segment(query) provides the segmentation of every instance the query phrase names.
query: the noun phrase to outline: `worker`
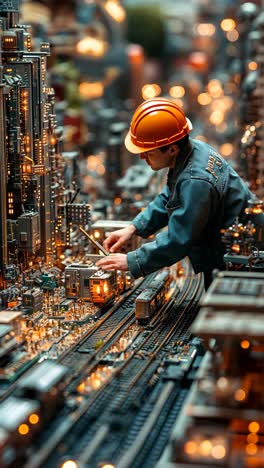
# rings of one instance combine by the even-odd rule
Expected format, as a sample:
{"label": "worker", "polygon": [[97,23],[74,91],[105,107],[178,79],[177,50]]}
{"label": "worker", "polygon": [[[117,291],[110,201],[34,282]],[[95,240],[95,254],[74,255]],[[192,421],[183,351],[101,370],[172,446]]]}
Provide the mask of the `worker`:
{"label": "worker", "polygon": [[[106,239],[103,244],[110,254],[97,262],[97,266],[105,270],[113,269],[124,271],[129,270],[137,278],[173,264],[188,256],[195,273],[204,272],[205,288],[210,284],[213,269],[224,269],[223,256],[225,252],[221,239],[220,230],[231,226],[238,218],[241,222],[245,221],[245,209],[252,194],[245,183],[227,161],[222,158],[215,149],[206,142],[189,138],[190,124],[183,111],[174,101],[163,98],[155,98],[142,103],[136,110],[132,119],[130,129],[125,139],[126,148],[132,153],[137,154],[155,171],[168,168],[167,183],[153,201],[131,221],[127,227],[112,232]],[[159,231],[154,240],[146,243],[137,249],[126,254],[118,253],[121,246],[135,235],[146,238]]]}

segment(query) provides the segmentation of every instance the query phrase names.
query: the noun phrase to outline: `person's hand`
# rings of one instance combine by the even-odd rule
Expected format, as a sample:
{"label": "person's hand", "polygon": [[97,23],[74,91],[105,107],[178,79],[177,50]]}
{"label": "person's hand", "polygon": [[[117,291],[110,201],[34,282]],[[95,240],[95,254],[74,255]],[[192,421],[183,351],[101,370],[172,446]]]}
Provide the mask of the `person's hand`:
{"label": "person's hand", "polygon": [[110,233],[103,243],[104,248],[112,253],[118,251],[123,244],[124,244],[132,237],[136,230],[136,227],[132,224],[131,224],[126,227],[122,229],[117,230]]}
{"label": "person's hand", "polygon": [[127,256],[126,254],[117,253],[113,253],[108,255],[96,262],[96,266],[99,267],[103,270],[112,270],[110,269],[116,270],[127,271],[128,269]]}

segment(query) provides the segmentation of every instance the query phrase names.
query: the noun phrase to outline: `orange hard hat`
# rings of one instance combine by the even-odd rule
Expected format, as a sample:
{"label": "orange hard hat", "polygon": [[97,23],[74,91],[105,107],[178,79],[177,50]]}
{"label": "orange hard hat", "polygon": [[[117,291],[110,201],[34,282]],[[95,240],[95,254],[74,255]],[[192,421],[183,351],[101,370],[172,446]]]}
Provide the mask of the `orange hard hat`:
{"label": "orange hard hat", "polygon": [[136,109],[131,122],[130,129],[125,139],[125,146],[130,152],[136,154],[151,150],[173,143],[181,139],[188,134],[191,128],[188,123],[188,120],[180,107],[174,103],[174,101],[164,98],[156,98],[154,99],[150,99],[144,102]]}

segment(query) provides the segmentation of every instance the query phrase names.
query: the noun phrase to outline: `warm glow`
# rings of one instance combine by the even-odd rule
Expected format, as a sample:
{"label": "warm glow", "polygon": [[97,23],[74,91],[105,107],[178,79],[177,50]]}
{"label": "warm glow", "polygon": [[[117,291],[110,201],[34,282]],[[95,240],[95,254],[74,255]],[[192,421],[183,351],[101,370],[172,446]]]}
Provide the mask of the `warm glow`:
{"label": "warm glow", "polygon": [[220,153],[224,156],[226,157],[231,155],[233,151],[233,144],[229,143],[226,143],[220,146]]}
{"label": "warm glow", "polygon": [[203,106],[210,104],[212,100],[211,96],[207,93],[200,93],[197,98],[197,100],[200,105],[205,105]]}
{"label": "warm glow", "polygon": [[29,418],[29,422],[33,425],[37,424],[39,421],[39,416],[36,414],[31,414]]}
{"label": "warm glow", "polygon": [[237,401],[241,401],[245,400],[246,396],[246,394],[245,390],[244,390],[240,388],[241,389],[236,390],[235,395],[235,400]]}
{"label": "warm glow", "polygon": [[189,441],[185,443],[184,448],[185,453],[189,455],[194,455],[197,451],[198,448],[196,443],[193,441]]}
{"label": "warm glow", "polygon": [[142,95],[143,99],[147,100],[150,99],[157,97],[161,92],[161,89],[159,85],[155,84],[147,84],[142,87]]}
{"label": "warm glow", "polygon": [[224,119],[224,112],[220,110],[213,111],[209,118],[209,121],[214,125],[218,125],[222,123]]}
{"label": "warm glow", "polygon": [[212,442],[209,440],[203,440],[199,446],[199,453],[203,456],[209,456],[210,452],[211,454],[212,446]]}
{"label": "warm glow", "polygon": [[223,459],[226,455],[226,450],[224,446],[220,444],[219,445],[215,445],[212,449],[211,454],[213,458],[218,459]]}
{"label": "warm glow", "polygon": [[246,446],[246,451],[248,455],[252,455],[256,454],[257,450],[257,445],[253,444],[255,443],[251,443]]}
{"label": "warm glow", "polygon": [[221,96],[223,93],[222,85],[220,81],[216,79],[214,79],[209,82],[207,87],[210,94],[213,98],[217,98]]}
{"label": "warm glow", "polygon": [[72,460],[68,460],[62,464],[61,467],[62,468],[78,468],[78,466],[76,462]]}
{"label": "warm glow", "polygon": [[78,385],[77,390],[79,393],[83,393],[85,390],[85,384],[86,383],[82,382]]}
{"label": "warm glow", "polygon": [[228,31],[226,34],[227,39],[231,42],[234,42],[238,40],[239,36],[239,34],[237,30],[235,29],[231,31]]}
{"label": "warm glow", "polygon": [[92,36],[87,36],[79,41],[77,44],[77,52],[84,55],[90,55],[96,57],[101,57],[106,53],[107,47],[108,47],[106,42],[99,38],[91,37]]}
{"label": "warm glow", "polygon": [[103,164],[99,164],[96,169],[97,174],[101,176],[103,176],[105,173],[105,166]]}
{"label": "warm glow", "polygon": [[122,203],[122,199],[120,197],[116,197],[114,200],[114,204],[118,206],[119,205]]}
{"label": "warm glow", "polygon": [[22,424],[18,427],[18,431],[20,435],[27,435],[29,432],[29,426],[26,424]]}
{"label": "warm glow", "polygon": [[221,29],[226,32],[234,30],[236,26],[236,22],[232,19],[228,18],[224,19],[223,19],[220,24]]}
{"label": "warm glow", "polygon": [[105,9],[108,13],[115,21],[120,22],[124,21],[126,17],[126,15],[125,11],[118,1],[114,0],[107,0],[106,4],[104,6]]}
{"label": "warm glow", "polygon": [[103,291],[104,293],[108,293],[109,291],[108,284],[105,282],[104,281],[103,287]]}
{"label": "warm glow", "polygon": [[240,252],[240,248],[239,244],[233,244],[232,247],[232,251],[235,253],[239,253]]}
{"label": "warm glow", "polygon": [[248,340],[244,340],[240,342],[240,344],[241,348],[246,349],[248,349],[250,346],[250,342]]}
{"label": "warm glow", "polygon": [[213,36],[215,33],[216,29],[214,25],[210,23],[200,23],[199,25],[198,23],[196,30],[198,35],[203,36]]}
{"label": "warm glow", "polygon": [[104,86],[102,82],[90,82],[92,83],[87,82],[83,82],[79,84],[79,92],[81,97],[87,99],[98,98],[102,96],[104,92]]}
{"label": "warm glow", "polygon": [[257,70],[258,66],[257,62],[253,61],[252,61],[248,63],[248,69],[252,71],[253,71]]}
{"label": "warm glow", "polygon": [[259,438],[257,434],[255,433],[252,433],[248,434],[247,438],[247,442],[250,443],[254,444],[257,443]]}
{"label": "warm glow", "polygon": [[105,464],[100,467],[102,468],[114,468],[116,467],[112,464]]}
{"label": "warm glow", "polygon": [[248,428],[249,432],[257,433],[259,431],[260,427],[259,423],[255,421],[253,421],[249,424]]}
{"label": "warm glow", "polygon": [[183,86],[172,86],[169,91],[169,93],[172,97],[177,98],[182,98],[185,94],[185,90]]}
{"label": "warm glow", "polygon": [[100,238],[100,232],[99,231],[94,231],[93,236],[93,237],[97,239]]}

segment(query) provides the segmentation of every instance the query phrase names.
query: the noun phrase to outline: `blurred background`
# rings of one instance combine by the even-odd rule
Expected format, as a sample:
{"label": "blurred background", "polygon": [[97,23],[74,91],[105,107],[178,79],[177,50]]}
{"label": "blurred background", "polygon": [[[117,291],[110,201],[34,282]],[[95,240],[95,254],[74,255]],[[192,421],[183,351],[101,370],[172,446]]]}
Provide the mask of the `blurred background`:
{"label": "blurred background", "polygon": [[235,0],[162,0],[56,0],[23,1],[21,5],[21,24],[31,24],[33,30],[34,46],[38,51],[40,42],[47,41],[51,42],[51,55],[48,61],[50,81],[56,95],[56,111],[58,122],[64,129],[64,155],[66,180],[75,180],[81,189],[80,193],[83,199],[93,204],[96,216],[133,217],[161,183],[159,177],[126,150],[123,142],[133,112],[139,103],[150,98],[161,96],[173,98],[183,109],[193,124],[191,136],[208,142],[230,161],[259,196],[263,196],[260,180],[257,174],[252,174],[252,155],[256,148],[256,133],[260,124],[258,114],[260,99],[258,88],[258,53],[263,22],[262,6],[260,1],[246,2]]}

